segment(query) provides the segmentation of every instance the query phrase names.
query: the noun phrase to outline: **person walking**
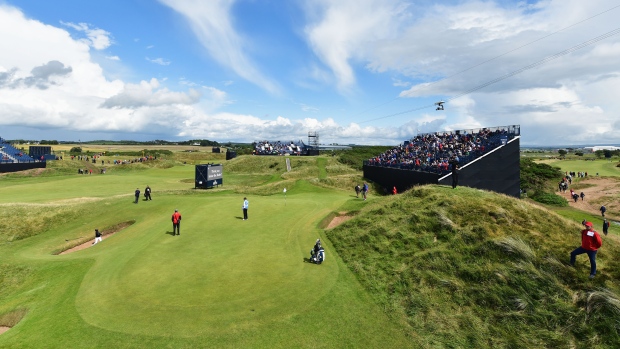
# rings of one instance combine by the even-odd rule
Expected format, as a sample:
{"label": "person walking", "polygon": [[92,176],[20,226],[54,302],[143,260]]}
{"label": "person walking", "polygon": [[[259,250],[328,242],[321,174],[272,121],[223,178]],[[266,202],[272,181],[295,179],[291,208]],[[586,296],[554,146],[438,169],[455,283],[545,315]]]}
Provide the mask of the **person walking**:
{"label": "person walking", "polygon": [[580,195],[582,202],[584,200],[585,194],[584,192],[581,192]]}
{"label": "person walking", "polygon": [[604,219],[603,226],[603,232],[606,237],[608,234],[609,225],[610,225],[608,221],[606,220],[608,219]]}
{"label": "person walking", "polygon": [[397,195],[397,188],[394,186],[392,190],[392,194],[395,195]]}
{"label": "person walking", "polygon": [[362,193],[364,201],[367,199],[367,195],[369,188],[367,183],[365,182],[363,185],[362,189]]}
{"label": "person walking", "polygon": [[135,194],[135,199],[134,203],[137,204],[139,199],[140,194],[140,190],[137,188],[136,187]]}
{"label": "person walking", "polygon": [[178,209],[175,209],[175,211],[173,214],[171,219],[173,224],[173,234],[171,235],[180,235],[180,224],[182,216],[181,215],[178,211]]}
{"label": "person walking", "polygon": [[96,230],[95,228],[95,239],[93,243],[91,244],[93,245],[97,243],[102,241],[102,235],[97,228]]}
{"label": "person walking", "polygon": [[603,205],[602,205],[599,210],[601,211],[602,217],[605,217],[606,207]]}
{"label": "person walking", "polygon": [[145,189],[145,200],[152,200],[151,195],[151,190],[150,186],[147,185]]}
{"label": "person walking", "polygon": [[242,208],[243,212],[243,220],[247,220],[248,218],[248,214],[249,202],[245,196]]}
{"label": "person walking", "polygon": [[458,160],[453,155],[450,161],[452,181],[452,188],[455,190],[458,184],[458,170],[460,169]]}
{"label": "person walking", "polygon": [[593,224],[590,222],[586,222],[585,225],[586,229],[581,231],[581,246],[572,251],[570,255],[570,265],[575,266],[576,256],[585,253],[588,255],[590,261],[591,269],[589,278],[591,279],[595,277],[596,273],[596,257],[597,251],[602,245],[602,240],[598,232],[593,230]]}
{"label": "person walking", "polygon": [[359,198],[360,190],[361,192],[361,187],[358,185],[355,186],[356,198]]}

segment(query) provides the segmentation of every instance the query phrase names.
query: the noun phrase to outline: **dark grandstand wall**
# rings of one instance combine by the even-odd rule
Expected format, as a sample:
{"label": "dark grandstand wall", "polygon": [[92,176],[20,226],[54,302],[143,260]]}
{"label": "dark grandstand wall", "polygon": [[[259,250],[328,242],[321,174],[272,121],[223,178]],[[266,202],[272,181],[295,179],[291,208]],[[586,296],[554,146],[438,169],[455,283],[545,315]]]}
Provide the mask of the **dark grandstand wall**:
{"label": "dark grandstand wall", "polygon": [[[515,197],[520,197],[520,139],[516,138],[504,146],[478,160],[463,167],[459,174],[459,185],[494,191]],[[452,180],[450,175],[439,182],[439,184],[450,185]]]}
{"label": "dark grandstand wall", "polygon": [[[493,191],[515,197],[520,197],[520,149],[519,138],[515,138],[512,142],[463,167],[459,173],[459,186],[464,186]],[[393,186],[397,187],[399,193],[416,185],[431,184],[439,184],[451,186],[452,178],[448,176],[440,181],[439,174],[364,165],[363,169],[364,177],[380,185],[390,192]]]}
{"label": "dark grandstand wall", "polygon": [[35,168],[46,168],[46,162],[34,162],[30,163],[12,163],[0,164],[0,173],[16,172],[21,171],[27,170]]}
{"label": "dark grandstand wall", "polygon": [[389,193],[395,185],[399,193],[400,192],[404,191],[415,185],[433,184],[437,184],[439,179],[439,174],[392,168],[364,165],[363,167],[364,178],[365,178],[384,187]]}

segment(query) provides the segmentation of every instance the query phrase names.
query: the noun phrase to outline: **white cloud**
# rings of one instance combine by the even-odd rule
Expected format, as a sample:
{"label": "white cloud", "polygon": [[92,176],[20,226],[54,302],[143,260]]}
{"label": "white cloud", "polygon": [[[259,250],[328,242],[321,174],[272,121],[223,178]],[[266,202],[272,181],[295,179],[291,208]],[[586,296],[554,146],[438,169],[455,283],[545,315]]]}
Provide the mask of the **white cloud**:
{"label": "white cloud", "polygon": [[200,99],[201,95],[197,90],[191,89],[186,93],[169,91],[167,88],[160,88],[158,80],[153,78],[150,82],[143,81],[138,84],[125,84],[123,91],[105,100],[101,105],[104,108],[124,108],[133,109],[146,106],[151,107],[155,107],[167,105],[189,105],[197,103]]}
{"label": "white cloud", "polygon": [[306,39],[311,48],[317,56],[332,72],[336,78],[338,87],[341,91],[346,92],[356,83],[356,77],[350,61],[364,61],[377,40],[392,36],[400,19],[400,15],[406,7],[406,2],[398,0],[307,0],[303,3],[310,22],[305,29]]}
{"label": "white cloud", "polygon": [[319,108],[312,106],[311,106],[301,103],[300,106],[301,106],[301,110],[305,112],[312,112],[314,113],[319,112]]}
{"label": "white cloud", "polygon": [[164,66],[170,65],[172,63],[162,58],[158,58],[152,59],[148,57],[145,57],[146,60],[152,63]]}
{"label": "white cloud", "polygon": [[276,84],[267,77],[263,75],[248,56],[245,50],[246,46],[245,40],[235,30],[231,16],[231,9],[236,0],[215,0],[200,2],[189,0],[160,0],[160,2],[168,6],[185,17],[197,38],[211,56],[220,64],[229,68],[243,78],[272,93],[278,93],[279,89]]}
{"label": "white cloud", "polygon": [[108,48],[112,43],[111,37],[110,33],[102,29],[96,28],[92,28],[89,24],[85,23],[79,23],[77,24],[69,22],[59,22],[65,26],[73,29],[79,32],[83,32],[87,37],[82,40],[90,46],[97,50],[102,50]]}
{"label": "white cloud", "polygon": [[184,92],[175,92],[160,86],[157,80],[132,84],[117,80],[110,81],[105,78],[102,68],[91,59],[88,46],[82,39],[73,39],[66,30],[44,24],[38,21],[25,18],[22,12],[12,7],[0,5],[0,35],[6,39],[0,40],[0,106],[3,114],[0,124],[7,133],[10,126],[59,129],[77,132],[98,132],[105,131],[122,133],[159,131],[167,134],[182,126],[180,119],[196,113],[190,105],[201,100],[201,93],[195,90]]}
{"label": "white cloud", "polygon": [[106,59],[114,61],[120,61],[120,57],[115,55],[116,56],[106,56]]}

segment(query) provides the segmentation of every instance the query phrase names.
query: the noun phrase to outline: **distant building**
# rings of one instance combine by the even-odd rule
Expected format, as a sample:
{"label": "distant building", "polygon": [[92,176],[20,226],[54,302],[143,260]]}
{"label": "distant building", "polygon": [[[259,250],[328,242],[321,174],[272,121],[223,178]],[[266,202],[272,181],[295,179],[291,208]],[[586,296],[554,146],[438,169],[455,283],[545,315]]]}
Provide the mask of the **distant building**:
{"label": "distant building", "polygon": [[599,150],[609,150],[613,151],[616,150],[620,150],[620,147],[612,146],[594,146],[592,147],[584,147],[584,149],[589,151],[591,152],[595,152]]}

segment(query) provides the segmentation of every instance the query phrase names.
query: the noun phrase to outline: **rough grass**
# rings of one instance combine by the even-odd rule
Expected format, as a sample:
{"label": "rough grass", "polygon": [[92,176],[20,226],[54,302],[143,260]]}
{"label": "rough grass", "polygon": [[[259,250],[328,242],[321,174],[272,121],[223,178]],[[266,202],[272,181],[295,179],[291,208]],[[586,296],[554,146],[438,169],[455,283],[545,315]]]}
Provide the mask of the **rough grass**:
{"label": "rough grass", "polygon": [[86,208],[78,202],[70,204],[22,204],[0,205],[0,214],[3,217],[12,217],[9,219],[4,219],[0,220],[0,243],[10,242],[19,240],[36,235],[40,234],[48,230],[53,226],[73,220],[80,216]]}
{"label": "rough grass", "polygon": [[[567,266],[568,253],[580,244],[579,225],[568,221],[543,208],[501,195],[465,188],[456,193],[441,187],[427,186],[413,189],[401,195],[382,198],[364,209],[354,218],[327,233],[340,255],[359,279],[394,319],[406,323],[412,336],[420,338],[423,347],[440,347],[511,348],[571,347],[576,343],[587,343],[603,347],[619,347],[620,343],[616,328],[620,320],[617,310],[618,288],[614,282],[620,275],[618,271],[619,263],[613,256],[620,251],[616,244],[606,243],[598,254],[599,274],[592,282],[587,279],[589,268],[587,259],[578,259],[576,270]],[[588,309],[601,315],[584,317]],[[605,288],[605,293],[591,293]]]}

